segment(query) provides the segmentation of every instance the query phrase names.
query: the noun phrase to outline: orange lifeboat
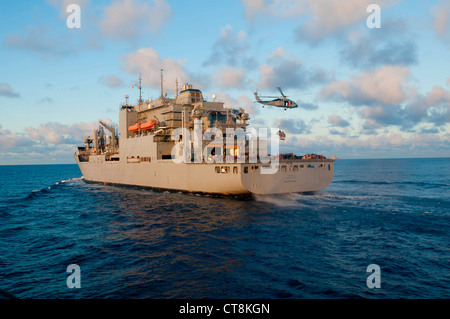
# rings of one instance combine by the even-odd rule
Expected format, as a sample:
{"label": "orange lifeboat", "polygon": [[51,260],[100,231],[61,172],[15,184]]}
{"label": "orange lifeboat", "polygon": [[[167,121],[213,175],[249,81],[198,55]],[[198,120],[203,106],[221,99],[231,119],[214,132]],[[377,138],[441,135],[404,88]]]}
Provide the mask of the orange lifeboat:
{"label": "orange lifeboat", "polygon": [[136,124],[129,127],[128,130],[131,132],[135,132],[139,131],[141,127],[141,123],[136,123]]}
{"label": "orange lifeboat", "polygon": [[141,129],[143,130],[147,130],[152,128],[157,125],[157,121],[155,120],[151,120],[141,125]]}

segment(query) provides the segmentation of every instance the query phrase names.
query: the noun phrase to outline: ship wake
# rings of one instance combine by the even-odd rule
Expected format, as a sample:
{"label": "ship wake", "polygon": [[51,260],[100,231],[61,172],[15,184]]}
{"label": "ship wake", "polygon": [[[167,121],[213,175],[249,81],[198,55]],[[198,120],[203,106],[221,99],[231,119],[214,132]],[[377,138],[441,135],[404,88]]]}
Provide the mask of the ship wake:
{"label": "ship wake", "polygon": [[276,206],[283,207],[299,207],[306,206],[306,205],[298,201],[301,195],[293,193],[289,193],[285,194],[277,194],[263,195],[255,194],[253,195],[253,199],[259,202],[265,202]]}
{"label": "ship wake", "polygon": [[60,187],[65,184],[70,184],[78,182],[84,179],[83,177],[78,177],[80,178],[73,178],[59,181],[50,186],[35,190],[31,191],[24,199],[25,200],[31,200],[36,198],[40,196],[41,195],[48,193],[57,188]]}

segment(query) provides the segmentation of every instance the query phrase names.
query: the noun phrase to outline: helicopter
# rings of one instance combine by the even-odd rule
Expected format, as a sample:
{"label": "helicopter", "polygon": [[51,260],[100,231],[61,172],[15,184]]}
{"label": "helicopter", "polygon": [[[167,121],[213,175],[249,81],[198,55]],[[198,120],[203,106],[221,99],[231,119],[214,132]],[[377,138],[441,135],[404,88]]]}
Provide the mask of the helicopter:
{"label": "helicopter", "polygon": [[[255,101],[263,105],[262,107],[264,108],[264,105],[270,105],[278,107],[282,107],[286,110],[288,108],[292,109],[298,107],[297,103],[287,98],[280,87],[276,87],[280,92],[282,96],[283,97],[269,96],[258,96],[258,92],[254,92],[255,97],[257,101]],[[270,100],[266,101],[261,100],[260,97],[265,98],[275,98],[274,100]]]}

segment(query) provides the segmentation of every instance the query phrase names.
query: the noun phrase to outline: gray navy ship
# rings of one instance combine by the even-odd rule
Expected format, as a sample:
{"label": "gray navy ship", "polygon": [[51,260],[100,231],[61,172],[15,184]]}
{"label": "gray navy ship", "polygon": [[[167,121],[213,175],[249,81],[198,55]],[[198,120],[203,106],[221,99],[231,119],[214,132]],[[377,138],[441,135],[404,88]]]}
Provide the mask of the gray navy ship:
{"label": "gray navy ship", "polygon": [[[244,131],[248,127],[249,115],[242,108],[236,109],[225,108],[223,102],[208,101],[204,99],[201,91],[186,83],[172,99],[163,94],[163,81],[161,72],[161,95],[158,99],[143,101],[141,97],[141,76],[139,83],[140,97],[135,105],[129,105],[127,101],[120,106],[118,128],[99,120],[99,128],[94,130],[93,135],[86,138],[83,146],[78,147],[74,155],[85,181],[116,185],[124,185],[166,190],[201,193],[232,195],[267,194],[297,193],[319,191],[329,186],[333,179],[335,156],[328,159],[321,155],[311,154],[300,156],[292,154],[267,154],[266,158],[272,158],[272,162],[263,161],[261,156],[254,156],[252,142],[246,134],[242,142],[235,136],[230,138],[227,134],[215,134],[213,139],[201,139],[199,145],[192,147],[192,138],[196,133],[215,132]],[[183,161],[174,151],[177,145],[191,145],[184,149]],[[178,136],[174,137],[174,131],[181,130],[191,135],[191,140]],[[257,153],[264,143],[258,139],[256,145]],[[276,169],[269,173],[263,171],[271,166]],[[284,139],[284,134],[281,130],[277,138]],[[203,152],[199,157],[194,151],[199,149]]]}

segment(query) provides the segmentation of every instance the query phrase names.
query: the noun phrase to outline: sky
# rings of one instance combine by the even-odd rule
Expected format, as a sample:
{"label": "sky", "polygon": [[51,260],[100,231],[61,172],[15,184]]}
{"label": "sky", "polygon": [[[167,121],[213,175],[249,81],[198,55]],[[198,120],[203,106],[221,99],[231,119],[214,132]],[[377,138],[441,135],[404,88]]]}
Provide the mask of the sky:
{"label": "sky", "polygon": [[[131,102],[138,100],[138,91],[134,86],[140,73],[143,79],[143,99],[156,99],[160,94],[160,69],[164,69],[164,90],[169,97],[174,95],[176,78],[181,84],[189,83],[202,90],[205,99],[212,100],[213,94],[229,108],[244,108],[250,115],[251,126],[283,129],[287,137],[280,145],[280,151],[298,154],[316,153],[341,158],[385,158],[450,157],[450,1],[394,0],[232,0],[222,1],[192,0],[186,1],[164,0],[25,0],[21,1],[2,1],[0,5],[0,165],[75,163],[73,153],[98,124],[98,119],[117,124],[119,107],[128,93]],[[256,104],[253,93],[278,96],[277,87],[281,87],[287,96],[298,103],[299,108],[287,110]]]}

